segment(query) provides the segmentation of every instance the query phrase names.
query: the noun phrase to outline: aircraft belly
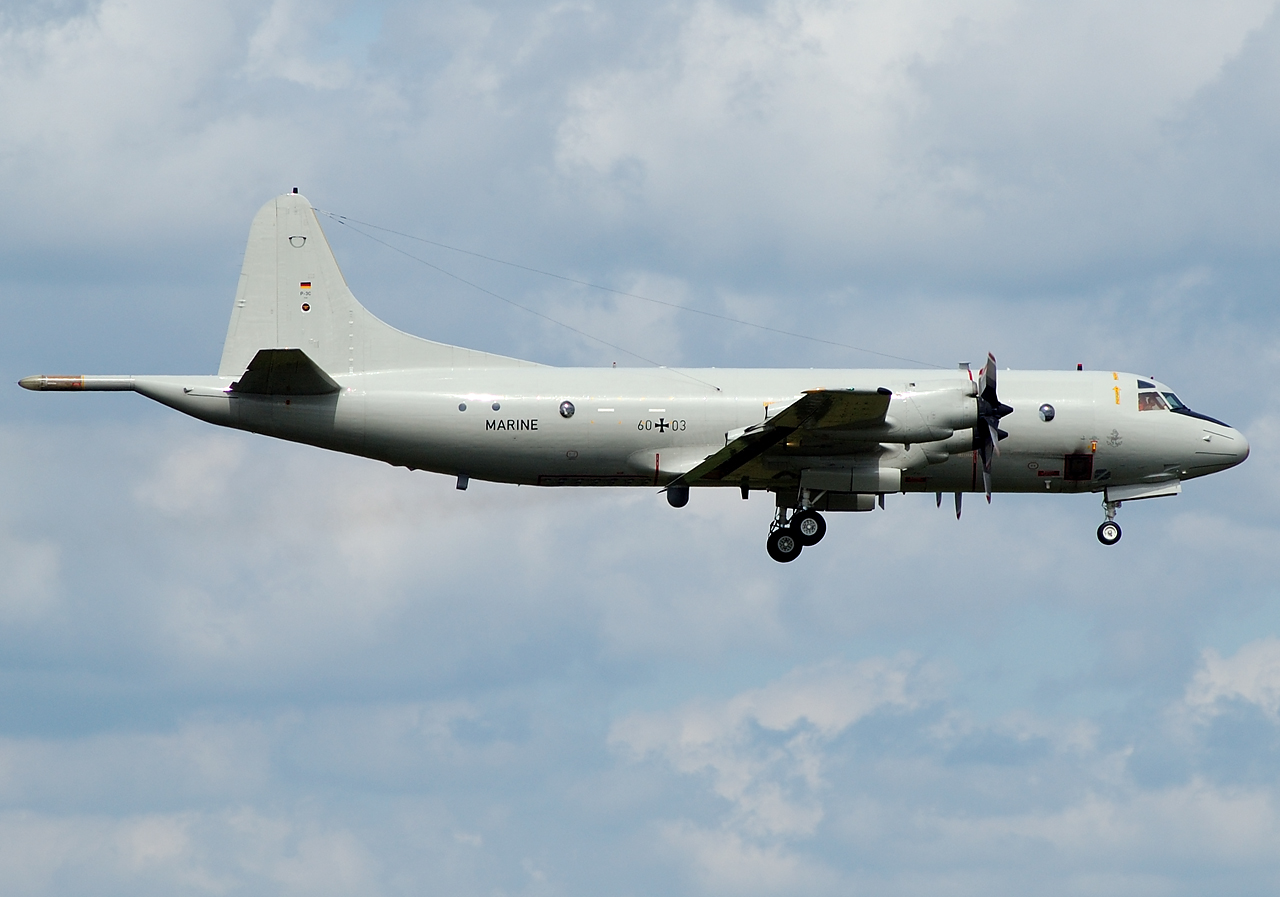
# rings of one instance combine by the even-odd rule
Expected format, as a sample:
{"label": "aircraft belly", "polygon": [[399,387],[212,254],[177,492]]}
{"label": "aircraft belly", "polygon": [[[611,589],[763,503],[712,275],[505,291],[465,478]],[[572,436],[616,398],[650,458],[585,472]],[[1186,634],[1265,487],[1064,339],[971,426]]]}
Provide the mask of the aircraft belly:
{"label": "aircraft belly", "polygon": [[314,445],[348,453],[364,454],[362,407],[360,397],[337,394],[322,396],[248,396],[231,399],[237,427],[277,438]]}

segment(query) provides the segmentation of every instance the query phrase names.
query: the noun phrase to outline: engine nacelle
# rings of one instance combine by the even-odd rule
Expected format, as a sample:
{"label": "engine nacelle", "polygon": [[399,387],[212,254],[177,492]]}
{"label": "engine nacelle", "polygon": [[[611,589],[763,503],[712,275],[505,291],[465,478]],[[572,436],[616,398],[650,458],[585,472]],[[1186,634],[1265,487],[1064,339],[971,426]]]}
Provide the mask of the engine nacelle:
{"label": "engine nacelle", "polygon": [[908,395],[906,399],[915,406],[925,424],[932,429],[953,431],[971,428],[976,424],[978,411],[976,395],[973,384],[969,384],[965,388],[935,390]]}
{"label": "engine nacelle", "polygon": [[923,443],[918,446],[923,452],[930,464],[943,463],[952,455],[969,453],[975,450],[976,446],[973,427],[958,429],[946,439],[927,443]]}
{"label": "engine nacelle", "polygon": [[972,383],[960,388],[948,388],[905,394],[891,403],[884,427],[877,430],[880,441],[904,444],[931,443],[949,439],[956,431],[974,428],[978,413],[977,401]]}

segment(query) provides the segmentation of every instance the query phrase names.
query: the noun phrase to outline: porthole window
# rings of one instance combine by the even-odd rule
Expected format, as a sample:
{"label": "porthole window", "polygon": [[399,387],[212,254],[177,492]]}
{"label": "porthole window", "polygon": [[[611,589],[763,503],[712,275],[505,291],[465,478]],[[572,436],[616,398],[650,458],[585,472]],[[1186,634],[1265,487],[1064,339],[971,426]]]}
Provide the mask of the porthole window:
{"label": "porthole window", "polygon": [[467,410],[467,406],[465,402],[458,405],[458,409],[460,412],[464,412]]}
{"label": "porthole window", "polygon": [[1053,420],[1056,413],[1054,408],[1051,404],[1045,403],[1040,406],[1038,410],[1039,415],[1042,421],[1049,422]]}
{"label": "porthole window", "polygon": [[559,412],[562,417],[566,419],[571,418],[575,412],[575,407],[572,402],[566,400],[561,403],[559,407]]}
{"label": "porthole window", "polygon": [[499,402],[494,402],[491,407],[494,412],[499,411],[501,406]]}

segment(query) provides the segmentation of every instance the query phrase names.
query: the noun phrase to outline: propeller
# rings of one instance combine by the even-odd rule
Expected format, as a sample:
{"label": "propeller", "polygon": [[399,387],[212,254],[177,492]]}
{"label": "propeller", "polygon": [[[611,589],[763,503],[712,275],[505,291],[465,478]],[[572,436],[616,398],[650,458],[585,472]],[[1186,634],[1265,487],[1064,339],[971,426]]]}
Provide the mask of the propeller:
{"label": "propeller", "polygon": [[991,466],[993,458],[999,454],[998,442],[1010,435],[999,428],[1000,419],[1015,411],[1012,407],[1002,404],[997,397],[997,369],[994,355],[989,353],[986,363],[980,373],[977,398],[978,421],[974,429],[974,443],[982,461],[984,486],[988,503],[991,499]]}

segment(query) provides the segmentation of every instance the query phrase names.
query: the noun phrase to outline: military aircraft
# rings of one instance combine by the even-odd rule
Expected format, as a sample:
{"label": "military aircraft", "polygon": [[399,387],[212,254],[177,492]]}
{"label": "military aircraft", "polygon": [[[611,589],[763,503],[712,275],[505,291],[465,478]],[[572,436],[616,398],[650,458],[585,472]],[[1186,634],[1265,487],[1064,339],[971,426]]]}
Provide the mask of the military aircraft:
{"label": "military aircraft", "polygon": [[366,311],[349,290],[311,204],[295,190],[265,203],[253,221],[217,376],[30,376],[19,383],[31,390],[132,391],[204,421],[456,477],[459,490],[472,479],[541,486],[661,487],[672,507],[686,506],[692,487],[727,487],[772,494],[776,510],[766,545],[771,558],[788,563],[825,536],[824,512],[871,511],[893,492],[953,493],[958,518],[964,492],[1101,493],[1105,517],[1096,536],[1110,546],[1122,537],[1115,515],[1122,502],[1180,494],[1182,481],[1237,466],[1250,452],[1244,435],[1224,423],[1189,409],[1170,388],[1150,378],[1114,371],[1006,371],[999,374],[992,355],[976,375],[964,364],[953,370],[560,368],[430,341],[398,331]]}

